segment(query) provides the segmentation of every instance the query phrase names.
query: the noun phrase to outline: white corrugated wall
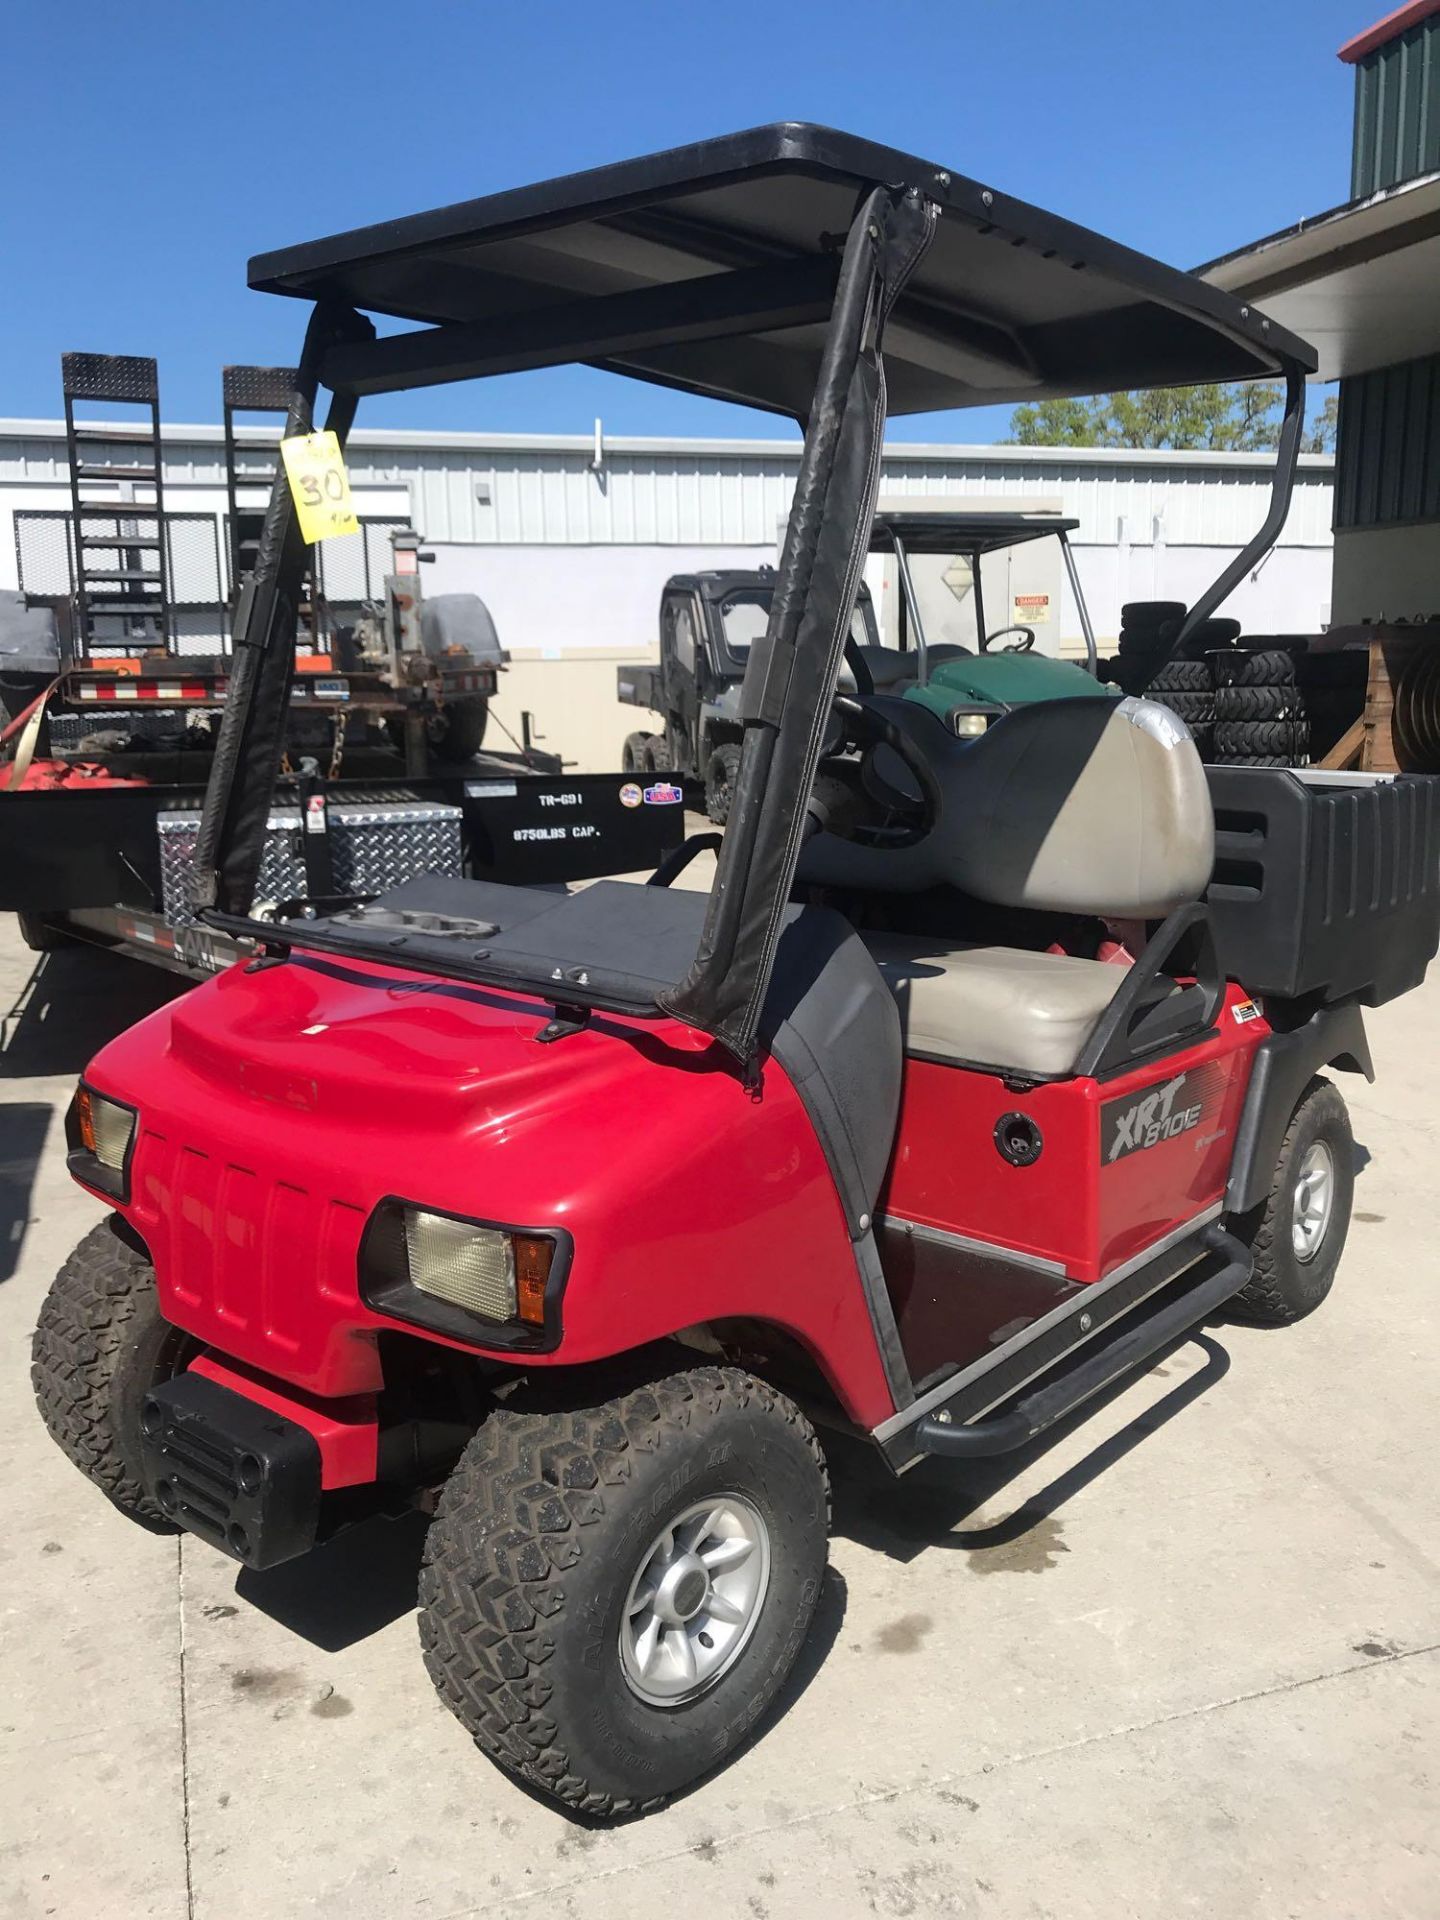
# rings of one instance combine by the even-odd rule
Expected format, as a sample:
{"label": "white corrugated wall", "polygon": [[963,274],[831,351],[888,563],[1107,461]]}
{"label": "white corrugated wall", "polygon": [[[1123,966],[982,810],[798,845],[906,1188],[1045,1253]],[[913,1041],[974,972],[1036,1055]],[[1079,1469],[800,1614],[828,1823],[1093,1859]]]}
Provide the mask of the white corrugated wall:
{"label": "white corrugated wall", "polygon": [[[624,440],[606,442],[598,470],[589,438],[377,433],[359,430],[352,436],[349,463],[356,489],[406,489],[416,524],[431,541],[470,544],[746,546],[770,544],[790,500],[799,443]],[[886,451],[883,492],[956,498],[1047,496],[1080,521],[1080,544],[1111,544],[1123,537],[1148,543],[1159,521],[1166,545],[1239,546],[1263,515],[1269,477],[1267,457],[1016,448],[892,446]],[[55,422],[0,422],[0,504],[18,504],[18,490],[64,488],[66,481],[64,436]],[[173,427],[165,432],[167,484],[201,489],[223,487],[223,444],[216,428]],[[1331,461],[1306,458],[1281,545],[1330,547]],[[255,469],[269,465],[268,449],[255,446]]]}

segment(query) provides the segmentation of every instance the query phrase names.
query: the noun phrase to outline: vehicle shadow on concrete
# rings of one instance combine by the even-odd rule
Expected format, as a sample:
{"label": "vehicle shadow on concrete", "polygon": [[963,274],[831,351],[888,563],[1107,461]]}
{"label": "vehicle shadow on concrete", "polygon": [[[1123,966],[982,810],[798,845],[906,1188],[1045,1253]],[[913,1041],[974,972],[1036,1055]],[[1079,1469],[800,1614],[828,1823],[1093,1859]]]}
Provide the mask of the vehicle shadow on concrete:
{"label": "vehicle shadow on concrete", "polygon": [[0,1106],[0,1284],[12,1276],[18,1265],[20,1252],[31,1217],[31,1194],[54,1114],[49,1103],[24,1102]]}
{"label": "vehicle shadow on concrete", "polygon": [[378,1516],[356,1524],[297,1559],[264,1571],[240,1569],[235,1586],[236,1596],[325,1652],[338,1652],[378,1632],[415,1607],[421,1557],[428,1526],[427,1517],[414,1510],[395,1517]]}
{"label": "vehicle shadow on concrete", "polygon": [[[1153,1357],[1148,1370],[1153,1373],[1190,1340],[1205,1354],[1205,1364],[999,1521],[966,1528],[959,1524],[979,1512],[1024,1472],[1144,1375],[1130,1374],[1019,1450],[992,1458],[961,1462],[923,1461],[898,1483],[876,1453],[861,1442],[830,1437],[826,1444],[832,1472],[833,1531],[906,1564],[930,1549],[968,1552],[976,1571],[987,1572],[986,1555],[1014,1570],[1039,1571],[1053,1562],[1060,1524],[1054,1516],[1072,1498],[1221,1381],[1230,1368],[1229,1353],[1204,1331],[1183,1335]],[[1028,1540],[1035,1549],[1030,1557],[1015,1550]]]}
{"label": "vehicle shadow on concrete", "polygon": [[0,1080],[77,1075],[100,1048],[139,1019],[175,998],[191,984],[188,980],[118,954],[78,945],[39,956],[10,1008],[0,1019]]}

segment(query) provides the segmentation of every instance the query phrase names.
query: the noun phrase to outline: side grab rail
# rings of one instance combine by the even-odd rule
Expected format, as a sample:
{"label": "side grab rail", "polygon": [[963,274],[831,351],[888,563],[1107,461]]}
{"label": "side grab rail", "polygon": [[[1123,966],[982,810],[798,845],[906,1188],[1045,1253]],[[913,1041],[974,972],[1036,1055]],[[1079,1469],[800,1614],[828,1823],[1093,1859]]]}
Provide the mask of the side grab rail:
{"label": "side grab rail", "polygon": [[1226,980],[1220,966],[1207,906],[1198,900],[1175,908],[1152,936],[1079,1054],[1075,1070],[1079,1076],[1098,1077],[1134,1062],[1156,1047],[1175,1038],[1177,1032],[1164,999],[1142,1011],[1143,1003],[1185,937],[1197,933],[1200,947],[1196,959],[1196,980],[1204,995],[1202,1015],[1185,1019],[1182,1031],[1203,1031],[1214,1023],[1223,1001]]}

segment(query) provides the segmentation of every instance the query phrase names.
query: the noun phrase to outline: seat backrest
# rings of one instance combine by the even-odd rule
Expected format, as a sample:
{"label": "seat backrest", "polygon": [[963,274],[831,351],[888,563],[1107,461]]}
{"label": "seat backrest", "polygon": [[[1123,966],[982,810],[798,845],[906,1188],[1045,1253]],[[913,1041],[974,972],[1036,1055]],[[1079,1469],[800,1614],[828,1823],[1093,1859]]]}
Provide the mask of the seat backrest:
{"label": "seat backrest", "polygon": [[1203,765],[1187,727],[1165,707],[1141,698],[1047,702],[1016,708],[946,767],[944,824],[953,883],[980,899],[1002,905],[1123,919],[1158,918],[1204,892],[1214,863],[1214,817]]}
{"label": "seat backrest", "polygon": [[[887,692],[915,682],[918,673],[919,653],[914,649],[901,650],[880,645],[866,645],[859,648],[860,655],[870,672],[874,691]],[[927,666],[930,670],[948,660],[973,657],[973,650],[959,644],[942,642],[929,647],[926,652]]]}
{"label": "seat backrest", "polygon": [[[927,831],[895,844],[866,843],[821,832],[805,843],[797,874],[804,884],[904,893],[946,884],[993,905],[1116,919],[1161,919],[1178,905],[1199,898],[1210,880],[1214,858],[1214,816],[1204,769],[1188,729],[1168,708],[1133,697],[1068,698],[1016,707],[973,741],[957,740],[929,708],[903,699],[878,696],[888,720],[923,755],[931,786]],[[916,777],[888,744],[881,749],[904,782],[886,804],[897,805]]]}

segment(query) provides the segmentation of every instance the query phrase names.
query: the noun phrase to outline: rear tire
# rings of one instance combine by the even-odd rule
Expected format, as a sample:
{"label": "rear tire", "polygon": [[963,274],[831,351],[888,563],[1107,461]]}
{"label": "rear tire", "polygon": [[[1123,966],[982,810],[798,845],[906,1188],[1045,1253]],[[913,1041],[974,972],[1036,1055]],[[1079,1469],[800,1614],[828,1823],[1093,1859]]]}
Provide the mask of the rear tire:
{"label": "rear tire", "polygon": [[741,749],[737,743],[726,743],[718,748],[711,756],[706,773],[706,805],[707,815],[713,823],[723,826],[727,823],[733,802],[735,785],[741,760]]}
{"label": "rear tire", "polygon": [[426,729],[435,758],[450,764],[467,762],[479,751],[487,731],[488,703],[483,697],[448,702],[441,711],[438,724]]}
{"label": "rear tire", "polygon": [[1354,1140],[1344,1099],[1330,1081],[1318,1078],[1310,1082],[1286,1130],[1269,1196],[1261,1207],[1232,1229],[1250,1245],[1254,1266],[1252,1278],[1230,1304],[1233,1317],[1266,1326],[1288,1325],[1314,1311],[1330,1291],[1347,1236],[1353,1199]]}
{"label": "rear tire", "polygon": [[61,1268],[43,1304],[32,1344],[32,1384],[45,1425],[64,1453],[123,1512],[156,1533],[178,1531],[146,1491],[141,1462],[141,1405],[151,1388],[182,1371],[193,1342],[164,1319],[159,1308],[153,1267],[147,1255],[112,1215],[84,1237]]}
{"label": "rear tire", "polygon": [[47,924],[40,915],[29,911],[17,911],[16,916],[18,928],[23,944],[30,950],[37,953],[49,953],[70,944],[69,936]]}
{"label": "rear tire", "polygon": [[[796,1407],[761,1381],[732,1369],[696,1368],[585,1409],[525,1412],[511,1404],[493,1413],[467,1448],[442,1494],[426,1545],[420,1584],[420,1633],[427,1668],[441,1697],[487,1755],[555,1799],[594,1815],[617,1816],[658,1802],[712,1770],[746,1739],[781,1689],[810,1625],[824,1575],[829,1512],[828,1478],[815,1433]],[[746,1552],[755,1593],[727,1601],[720,1571],[700,1572],[698,1556],[729,1544],[703,1532],[707,1514],[727,1504],[754,1533]],[[636,1662],[634,1621],[648,1619],[645,1592],[685,1614],[689,1624],[658,1628],[642,1677]],[[652,1579],[655,1550],[674,1525],[673,1594]],[[677,1689],[662,1705],[641,1690],[663,1686]],[[697,1554],[684,1553],[689,1528],[699,1530]]]}
{"label": "rear tire", "polygon": [[640,731],[627,735],[622,748],[621,765],[623,773],[634,774],[644,770],[645,761],[644,757],[649,736]]}

